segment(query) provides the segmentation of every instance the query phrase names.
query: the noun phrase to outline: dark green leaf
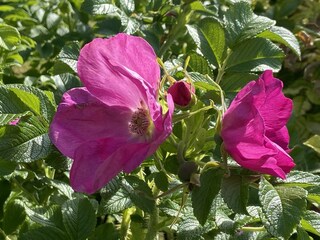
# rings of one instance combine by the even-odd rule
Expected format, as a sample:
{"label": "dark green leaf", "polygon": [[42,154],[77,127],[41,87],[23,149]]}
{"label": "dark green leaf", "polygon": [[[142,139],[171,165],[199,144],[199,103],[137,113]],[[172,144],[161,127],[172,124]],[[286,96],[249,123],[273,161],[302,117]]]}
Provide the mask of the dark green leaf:
{"label": "dark green leaf", "polygon": [[44,123],[43,119],[36,117],[32,116],[30,117],[24,117],[20,119],[19,123],[15,126],[4,126],[0,127],[0,158],[4,160],[18,162],[29,162],[44,158],[49,154],[51,147],[51,142],[47,133],[48,129],[48,125]]}
{"label": "dark green leaf", "polygon": [[94,210],[90,202],[86,197],[81,199],[75,199],[67,201],[62,205],[62,212],[63,222],[65,226],[67,232],[70,238],[76,240],[85,240],[91,233],[94,229],[96,224],[96,218]]}
{"label": "dark green leaf", "polygon": [[3,176],[9,175],[10,174],[16,169],[17,165],[15,162],[13,162],[2,160],[0,158],[0,177]]}
{"label": "dark green leaf", "polygon": [[162,191],[167,191],[169,186],[169,184],[167,176],[164,172],[156,172],[155,175],[156,173],[154,180],[157,187],[159,189]]}
{"label": "dark green leaf", "polygon": [[254,80],[258,78],[258,75],[250,73],[243,73],[239,72],[241,73],[235,73],[225,74],[220,84],[222,89],[225,91],[230,92],[236,92],[243,88],[248,82]]}
{"label": "dark green leaf", "polygon": [[213,200],[219,192],[222,178],[224,171],[219,168],[209,168],[201,173],[200,180],[200,187],[195,186],[192,192],[191,198],[192,200],[192,204],[194,215],[198,220],[201,225],[204,225],[207,220],[212,204]]}
{"label": "dark green leaf", "polygon": [[282,64],[282,60],[285,55],[281,49],[269,40],[262,38],[255,38],[243,42],[235,47],[232,52],[227,62],[227,72],[260,72],[265,70],[270,69],[276,72],[280,70]]}
{"label": "dark green leaf", "polygon": [[300,221],[306,208],[307,202],[306,204],[307,191],[299,187],[283,187],[281,186],[276,188],[271,185],[263,176],[260,181],[259,192],[259,196],[264,214],[265,218],[263,221],[264,225],[270,234],[277,237],[283,237],[287,240],[293,232],[295,228]]}
{"label": "dark green leaf", "polygon": [[271,28],[263,32],[258,35],[260,37],[266,38],[279,43],[283,44],[291,49],[299,58],[301,57],[301,53],[299,45],[299,43],[293,33],[288,30],[285,28],[276,26],[272,26]]}
{"label": "dark green leaf", "polygon": [[77,71],[77,62],[80,51],[80,47],[79,42],[72,42],[66,45],[65,45],[61,51],[58,56],[58,60],[69,66],[69,67],[75,74]]}
{"label": "dark green leaf", "polygon": [[201,226],[195,217],[190,215],[187,215],[181,222],[178,227],[178,231],[177,229],[178,234],[177,239],[180,240],[197,240],[202,239],[202,234],[206,233],[213,229],[215,227],[214,226],[213,222],[208,223],[203,226]]}
{"label": "dark green leaf", "polygon": [[244,177],[236,175],[227,178],[223,178],[222,182],[221,191],[222,196],[224,200],[227,204],[229,208],[231,208],[234,212],[239,213],[247,214],[246,205],[247,207],[248,197],[248,183]]}
{"label": "dark green leaf", "polygon": [[116,5],[111,4],[109,0],[85,0],[82,5],[81,8],[81,10],[89,14],[97,15],[106,14],[112,14],[119,13],[120,11],[120,9],[115,6]]}
{"label": "dark green leaf", "polygon": [[124,179],[127,181],[123,184],[123,189],[126,191],[133,203],[144,211],[151,213],[153,210],[155,206],[155,201],[153,197],[152,192],[147,183],[136,177],[132,176],[128,176]]}
{"label": "dark green leaf", "polygon": [[193,82],[195,86],[200,88],[206,90],[220,91],[217,85],[210,77],[206,75],[206,76],[196,72],[190,72],[189,75]]}
{"label": "dark green leaf", "polygon": [[25,221],[26,216],[22,202],[18,200],[10,200],[4,207],[3,228],[3,229],[7,235],[11,234],[12,233],[18,229],[21,224]]}
{"label": "dark green leaf", "polygon": [[46,226],[47,227],[42,227],[34,229],[22,234],[22,236],[18,239],[25,240],[61,240],[68,239],[65,233],[59,229],[54,227]]}
{"label": "dark green leaf", "polygon": [[192,37],[198,48],[199,52],[213,64],[219,67],[222,63],[226,49],[225,36],[224,30],[219,22],[212,18],[206,18],[201,20],[197,26],[187,26],[189,34]]}
{"label": "dark green leaf", "polygon": [[189,65],[188,63],[188,68],[190,68],[192,72],[196,72],[200,73],[204,75],[209,74],[207,75],[212,75],[212,73],[207,60],[202,56],[199,54],[195,52],[194,52],[190,54],[189,53],[190,58]]}
{"label": "dark green leaf", "polygon": [[105,223],[100,225],[95,229],[94,233],[90,238],[89,236],[89,240],[99,240],[106,239],[106,235],[108,239],[109,240],[117,240],[120,238],[119,234],[116,230],[113,224],[111,223]]}
{"label": "dark green leaf", "polygon": [[235,3],[231,6],[225,14],[224,22],[228,40],[229,46],[232,48],[241,42],[247,39],[254,38],[258,34],[269,28],[275,24],[275,21],[270,19],[266,17],[258,16],[254,14],[249,3],[244,1],[240,1]]}
{"label": "dark green leaf", "polygon": [[116,192],[109,198],[107,199],[103,199],[100,205],[100,211],[104,214],[110,214],[122,212],[124,210],[132,206],[132,202],[130,198],[128,193],[125,190],[121,189]]}

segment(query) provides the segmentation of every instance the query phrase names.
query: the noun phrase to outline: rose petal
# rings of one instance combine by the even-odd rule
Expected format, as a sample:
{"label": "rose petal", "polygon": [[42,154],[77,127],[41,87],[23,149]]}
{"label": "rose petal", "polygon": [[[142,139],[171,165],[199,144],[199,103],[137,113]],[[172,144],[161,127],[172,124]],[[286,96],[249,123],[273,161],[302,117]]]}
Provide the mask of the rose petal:
{"label": "rose petal", "polygon": [[105,185],[122,170],[128,164],[134,163],[134,165],[140,165],[145,158],[146,153],[148,150],[148,144],[128,144],[113,138],[108,139],[102,139],[98,141],[93,141],[85,143],[76,150],[74,161],[71,169],[70,176],[71,185],[74,190],[80,192],[84,192],[90,194],[94,193]]}
{"label": "rose petal", "polygon": [[[81,80],[91,93],[109,105],[119,105],[136,107],[142,99],[147,100],[140,94],[145,91],[141,86],[141,80],[151,87],[153,94],[158,88],[158,83],[160,79],[160,69],[156,60],[156,56],[153,50],[147,42],[141,38],[131,36],[124,34],[118,34],[117,36],[109,39],[95,39],[91,42],[83,47],[80,53],[77,69]],[[138,78],[138,81],[131,78]]]}
{"label": "rose petal", "polygon": [[61,152],[67,156],[73,158],[74,152],[79,146],[85,142],[102,138],[113,137],[128,139],[130,139],[131,136],[128,129],[128,125],[132,114],[131,110],[127,108],[114,106],[107,106],[89,93],[85,88],[75,88],[65,93],[52,122],[50,128],[50,137],[52,141]]}
{"label": "rose petal", "polygon": [[264,72],[261,76],[258,81],[261,85],[265,85],[265,92],[266,96],[265,103],[260,107],[259,111],[261,115],[264,120],[265,124],[267,130],[276,131],[280,129],[285,126],[289,119],[292,112],[293,105],[291,99],[285,97],[282,92],[283,84],[280,80],[273,77],[271,70]]}

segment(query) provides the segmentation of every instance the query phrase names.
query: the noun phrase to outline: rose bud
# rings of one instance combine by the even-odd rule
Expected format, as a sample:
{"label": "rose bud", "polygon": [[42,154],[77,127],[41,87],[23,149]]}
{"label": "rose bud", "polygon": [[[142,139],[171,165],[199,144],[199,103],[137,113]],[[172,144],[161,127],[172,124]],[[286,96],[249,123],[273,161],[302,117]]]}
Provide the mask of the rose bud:
{"label": "rose bud", "polygon": [[171,86],[169,87],[168,92],[172,97],[175,104],[176,105],[180,107],[187,107],[190,103],[191,102],[193,97],[192,96],[195,92],[195,88],[189,83],[185,81],[181,80],[176,82]]}

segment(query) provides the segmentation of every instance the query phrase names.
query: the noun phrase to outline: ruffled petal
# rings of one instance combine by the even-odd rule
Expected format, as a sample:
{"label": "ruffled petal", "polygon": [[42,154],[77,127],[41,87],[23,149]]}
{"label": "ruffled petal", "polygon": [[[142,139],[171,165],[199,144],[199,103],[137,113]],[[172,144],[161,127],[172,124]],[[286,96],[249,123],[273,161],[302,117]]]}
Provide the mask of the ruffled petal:
{"label": "ruffled petal", "polygon": [[273,77],[271,70],[268,70],[263,73],[258,81],[262,82],[265,86],[265,93],[266,95],[265,102],[259,109],[260,114],[264,120],[265,124],[267,130],[276,131],[280,129],[285,126],[289,119],[292,112],[293,105],[292,100],[284,96],[282,92],[283,85],[282,81]]}
{"label": "ruffled petal", "polygon": [[245,96],[240,103],[239,101],[238,104],[233,104],[224,115],[221,133],[221,137],[223,138],[225,148],[229,152],[231,156],[238,156],[234,159],[241,165],[245,159],[258,159],[266,155],[270,155],[275,154],[274,150],[266,145],[265,137],[264,136],[265,132],[264,123],[259,113],[255,107],[253,103],[254,99],[252,95],[250,94]]}
{"label": "ruffled petal", "polygon": [[114,106],[107,106],[89,93],[86,88],[75,88],[65,93],[52,122],[50,126],[50,131],[49,136],[56,147],[66,156],[73,158],[75,150],[81,145],[86,142],[103,138],[114,137],[126,139],[130,139],[130,134],[128,129],[128,125],[131,118],[132,113],[130,109],[124,107]]}
{"label": "ruffled petal", "polygon": [[106,39],[97,38],[82,48],[80,54],[77,68],[81,80],[91,93],[109,105],[115,105],[130,106],[134,107],[138,106],[141,100],[146,101],[145,96],[143,96],[144,89],[141,85],[141,79],[149,86],[155,96],[157,90],[160,77],[160,69],[157,63],[155,55],[150,45],[142,38],[130,36],[125,34],[119,34],[112,38]]}
{"label": "ruffled petal", "polygon": [[70,174],[71,187],[76,191],[91,194],[97,191],[105,185],[114,177],[123,170],[124,167],[132,162],[141,164],[141,162],[145,159],[148,148],[148,144],[129,144],[120,140],[112,138],[107,139],[101,139],[98,141],[93,141],[82,144],[76,151],[74,160]]}
{"label": "ruffled petal", "polygon": [[265,135],[273,142],[275,143],[283,149],[283,150],[288,152],[289,150],[289,146],[288,148],[289,142],[289,135],[288,130],[286,126],[285,126],[280,129],[276,131],[267,130]]}

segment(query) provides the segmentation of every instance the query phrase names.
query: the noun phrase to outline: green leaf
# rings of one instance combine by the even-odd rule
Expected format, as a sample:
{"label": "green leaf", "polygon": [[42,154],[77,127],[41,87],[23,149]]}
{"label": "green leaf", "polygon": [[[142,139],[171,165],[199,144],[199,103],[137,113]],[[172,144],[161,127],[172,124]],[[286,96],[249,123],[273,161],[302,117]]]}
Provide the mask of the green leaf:
{"label": "green leaf", "polygon": [[196,186],[194,188],[191,196],[194,215],[197,219],[201,225],[204,225],[207,220],[212,204],[213,200],[219,192],[222,178],[224,173],[223,169],[217,168],[209,168],[201,173],[200,180],[200,187]]}
{"label": "green leaf", "polygon": [[80,46],[79,42],[71,42],[64,46],[59,54],[57,59],[67,65],[71,70],[70,72],[72,72],[76,73],[77,71],[77,62],[80,52]]}
{"label": "green leaf", "polygon": [[16,94],[16,95],[28,108],[31,111],[37,115],[40,115],[40,101],[38,97],[31,93],[26,92],[22,90],[15,88],[9,88],[9,90]]}
{"label": "green leaf", "polygon": [[128,14],[132,14],[130,13],[134,12],[135,8],[135,4],[134,0],[120,0],[120,5],[121,7],[124,11],[125,12]]}
{"label": "green leaf", "polygon": [[3,176],[5,176],[10,174],[16,169],[17,165],[16,163],[2,160],[0,160],[0,177]]}
{"label": "green leaf", "polygon": [[298,226],[297,229],[297,240],[310,240],[313,238],[310,238],[308,234],[302,227]]}
{"label": "green leaf", "polygon": [[270,69],[276,72],[280,70],[282,64],[282,60],[285,56],[282,50],[277,46],[269,40],[262,38],[255,38],[243,42],[235,47],[227,61],[226,72],[260,72],[265,70]]}
{"label": "green leaf", "polygon": [[128,176],[124,179],[127,181],[122,184],[123,189],[129,194],[130,198],[135,205],[144,211],[151,213],[153,210],[155,206],[155,201],[153,197],[152,192],[147,183],[140,179],[134,176]]}
{"label": "green leaf", "polygon": [[213,64],[217,66],[221,66],[226,51],[225,34],[223,28],[219,22],[212,18],[206,18],[201,20],[197,26],[193,26],[187,25],[188,32],[193,39],[197,46],[200,53]]}
{"label": "green leaf", "polygon": [[[21,84],[7,84],[9,85],[4,85],[0,87],[0,113],[5,114],[18,114],[27,112],[32,110],[32,106],[36,109],[38,109],[36,97],[40,100],[40,109],[39,114],[46,118],[47,122],[50,122],[56,112],[56,108],[55,104],[49,96],[43,91],[37,88],[23,85]],[[21,91],[26,92],[25,96],[31,96],[35,105],[33,106],[33,103],[27,103],[23,102],[25,97],[19,98],[24,95]],[[11,91],[14,89],[19,89],[17,90]],[[31,93],[33,95],[27,95]]]}
{"label": "green leaf", "polygon": [[0,159],[17,162],[29,162],[44,158],[48,155],[51,149],[51,143],[48,134],[48,125],[44,123],[43,119],[33,116],[29,117],[22,117],[19,122],[16,126],[4,126],[0,127]]}
{"label": "green leaf", "polygon": [[320,153],[320,135],[314,135],[305,142],[303,144],[311,148],[317,152]]}
{"label": "green leaf", "polygon": [[220,90],[215,82],[207,75],[203,75],[199,73],[195,72],[190,72],[189,75],[192,80],[193,81],[195,86],[202,89],[211,91],[209,90],[217,91],[219,92]]}
{"label": "green leaf", "polygon": [[249,73],[243,73],[239,72],[241,73],[228,73],[224,75],[222,80],[220,83],[222,89],[227,92],[237,92],[245,86],[249,81],[255,80],[259,77],[258,76],[257,74]]}
{"label": "green leaf", "polygon": [[79,80],[75,75],[69,73],[66,73],[62,74],[56,75],[52,77],[54,81],[57,88],[55,94],[57,101],[61,99],[62,96],[66,91],[76,87],[80,87],[81,86],[81,82]]}
{"label": "green leaf", "polygon": [[155,175],[154,180],[157,187],[159,189],[164,192],[168,190],[169,184],[167,176],[164,172],[156,172]]}
{"label": "green leaf", "polygon": [[[11,26],[4,24],[1,23],[0,26],[0,47],[10,51],[11,50],[15,48],[20,42],[21,38],[19,33],[17,29]],[[0,65],[2,64],[1,62]]]}
{"label": "green leaf", "polygon": [[301,219],[301,224],[303,228],[307,231],[312,233],[320,237],[320,213],[313,211],[308,210],[303,217],[302,221]]}
{"label": "green leaf", "polygon": [[259,34],[258,37],[266,38],[279,43],[283,44],[288,47],[300,58],[301,58],[301,53],[299,43],[298,41],[292,32],[285,28],[276,26],[272,26],[271,28]]}
{"label": "green leaf", "polygon": [[275,21],[270,19],[266,17],[258,16],[254,14],[249,3],[244,1],[240,1],[231,6],[230,7],[225,14],[224,21],[229,46],[233,49],[233,47],[238,45],[241,42],[248,39],[256,37],[260,33],[274,25]]}
{"label": "green leaf", "polygon": [[260,181],[259,192],[259,196],[262,207],[264,214],[263,224],[269,233],[276,237],[282,237],[288,239],[293,232],[295,228],[300,221],[306,209],[307,201],[306,203],[307,191],[299,187],[287,187],[281,186],[276,188],[269,183],[263,176]]}
{"label": "green leaf", "polygon": [[235,175],[227,178],[223,178],[222,183],[221,190],[221,194],[224,200],[227,204],[229,208],[231,208],[234,212],[239,213],[247,214],[246,205],[247,207],[248,197],[248,192],[249,188],[248,187],[248,183],[244,177],[242,176]]}
{"label": "green leaf", "polygon": [[111,4],[109,0],[85,0],[82,5],[81,8],[81,10],[89,14],[97,15],[108,14],[115,14],[120,12],[120,9],[115,6],[116,5]]}
{"label": "green leaf", "polygon": [[217,226],[224,232],[230,233],[234,232],[235,228],[235,221],[234,221],[229,217],[228,216],[224,211],[218,209],[216,213],[215,219],[216,219]]}
{"label": "green leaf", "polygon": [[100,225],[95,229],[95,230],[93,235],[88,239],[91,240],[101,240],[106,238],[107,235],[108,240],[116,240],[120,239],[119,233],[117,231],[112,223],[105,223]]}
{"label": "green leaf", "polygon": [[22,202],[19,200],[11,199],[4,207],[3,228],[3,229],[7,235],[11,234],[18,229],[21,224],[25,221],[26,216]]}
{"label": "green leaf", "polygon": [[203,226],[201,226],[195,217],[191,215],[187,215],[180,223],[177,230],[177,239],[180,240],[187,240],[185,239],[192,240],[196,240],[201,239],[202,235],[208,232],[214,228],[214,224],[213,222],[207,223]]}
{"label": "green leaf", "polygon": [[291,171],[287,176],[285,180],[282,180],[278,179],[277,181],[281,183],[285,183],[287,185],[304,187],[313,186],[318,186],[320,183],[320,177],[317,175],[311,174],[313,173],[298,171]]}
{"label": "green leaf", "polygon": [[62,212],[63,222],[67,232],[70,238],[76,240],[85,240],[91,233],[94,229],[96,224],[96,218],[95,213],[93,207],[90,202],[86,197],[81,199],[75,199],[66,201],[62,206]]}
{"label": "green leaf", "polygon": [[22,236],[18,239],[25,240],[49,240],[68,239],[65,233],[59,229],[54,227],[46,226],[47,227],[42,227],[34,229],[31,229],[31,230],[27,232],[22,234]]}
{"label": "green leaf", "polygon": [[104,214],[112,214],[121,212],[126,209],[132,206],[132,202],[130,198],[128,193],[125,190],[121,189],[111,195],[111,197],[107,199],[102,199],[100,206],[100,212]]}
{"label": "green leaf", "polygon": [[206,75],[206,74],[211,75],[212,75],[212,72],[209,66],[208,62],[204,57],[199,54],[195,52],[191,52],[193,53],[189,54],[190,58],[189,65],[188,63],[188,68],[191,69],[192,72],[197,72]]}
{"label": "green leaf", "polygon": [[24,116],[30,115],[33,113],[29,112],[23,112],[25,113],[15,114],[4,114],[0,113],[0,126],[8,125],[11,122],[17,119],[19,119]]}

